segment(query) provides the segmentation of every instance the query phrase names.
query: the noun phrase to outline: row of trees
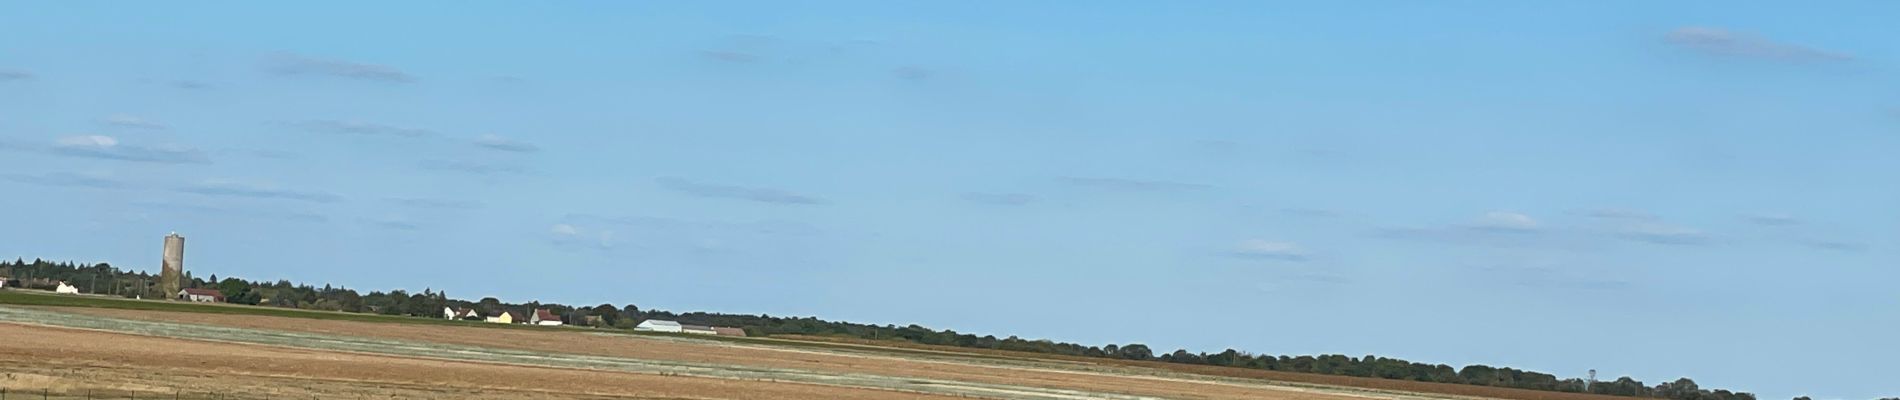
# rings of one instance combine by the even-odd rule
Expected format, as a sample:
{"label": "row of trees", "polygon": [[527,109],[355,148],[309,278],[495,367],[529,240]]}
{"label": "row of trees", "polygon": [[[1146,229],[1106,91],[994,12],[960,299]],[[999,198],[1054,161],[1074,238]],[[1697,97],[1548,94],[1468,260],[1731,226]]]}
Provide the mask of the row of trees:
{"label": "row of trees", "polygon": [[[187,275],[186,288],[217,288],[229,302],[263,306],[440,318],[445,308],[472,308],[486,316],[510,311],[524,316],[536,309],[548,309],[573,323],[627,329],[646,319],[674,320],[689,324],[742,327],[752,336],[787,334],[907,341],[921,344],[1067,355],[1392,379],[1681,400],[1756,400],[1750,393],[1703,389],[1687,377],[1651,386],[1628,377],[1587,384],[1580,378],[1563,379],[1551,374],[1480,365],[1457,368],[1375,356],[1353,357],[1342,355],[1258,355],[1231,349],[1218,353],[1193,353],[1184,349],[1158,355],[1145,344],[1093,346],[1013,337],[980,336],[917,326],[874,325],[822,320],[812,317],[775,317],[768,315],[739,315],[696,312],[678,313],[607,304],[588,307],[536,302],[507,303],[491,297],[468,301],[450,298],[443,292],[427,289],[416,294],[402,290],[374,291],[364,294],[342,287],[299,285],[283,280],[269,282],[213,277],[200,279]],[[122,271],[104,263],[91,265],[18,260],[0,264],[0,270],[26,285],[49,286],[58,281],[69,282],[87,293],[154,298],[155,277],[142,272]]]}

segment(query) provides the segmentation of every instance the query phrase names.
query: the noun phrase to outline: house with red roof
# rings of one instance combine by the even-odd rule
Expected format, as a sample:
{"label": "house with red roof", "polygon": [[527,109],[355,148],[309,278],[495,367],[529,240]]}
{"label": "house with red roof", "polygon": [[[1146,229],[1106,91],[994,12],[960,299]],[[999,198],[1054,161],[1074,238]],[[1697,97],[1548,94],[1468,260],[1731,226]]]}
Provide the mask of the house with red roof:
{"label": "house with red roof", "polygon": [[225,298],[220,291],[215,289],[199,288],[187,288],[182,290],[177,294],[176,299],[194,302],[225,302]]}

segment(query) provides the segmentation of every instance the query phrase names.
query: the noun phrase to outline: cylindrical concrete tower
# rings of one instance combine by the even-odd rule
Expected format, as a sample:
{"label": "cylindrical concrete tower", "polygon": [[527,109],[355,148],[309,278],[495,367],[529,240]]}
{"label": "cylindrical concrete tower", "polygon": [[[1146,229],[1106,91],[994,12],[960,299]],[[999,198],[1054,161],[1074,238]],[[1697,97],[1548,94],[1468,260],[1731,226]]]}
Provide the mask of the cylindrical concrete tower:
{"label": "cylindrical concrete tower", "polygon": [[163,297],[167,299],[172,299],[177,297],[183,286],[183,274],[184,237],[174,232],[165,237],[160,281],[158,285]]}

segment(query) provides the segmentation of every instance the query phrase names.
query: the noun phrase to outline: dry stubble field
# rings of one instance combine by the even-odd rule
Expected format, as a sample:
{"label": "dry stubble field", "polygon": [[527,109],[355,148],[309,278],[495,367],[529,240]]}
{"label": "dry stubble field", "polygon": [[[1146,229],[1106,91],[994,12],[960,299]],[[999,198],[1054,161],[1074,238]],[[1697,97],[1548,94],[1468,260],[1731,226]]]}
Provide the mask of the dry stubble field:
{"label": "dry stubble field", "polygon": [[319,320],[283,317],[83,308],[0,306],[0,370],[9,374],[0,383],[15,390],[94,388],[233,393],[268,398],[425,398],[890,399],[975,398],[1016,399],[1265,399],[1310,400],[1461,398],[1465,396],[1340,387],[1248,376],[1225,376],[1142,366],[963,353],[882,350],[871,346],[836,348],[778,345],[771,342],[736,343],[675,337],[595,333],[578,330],[536,330]]}

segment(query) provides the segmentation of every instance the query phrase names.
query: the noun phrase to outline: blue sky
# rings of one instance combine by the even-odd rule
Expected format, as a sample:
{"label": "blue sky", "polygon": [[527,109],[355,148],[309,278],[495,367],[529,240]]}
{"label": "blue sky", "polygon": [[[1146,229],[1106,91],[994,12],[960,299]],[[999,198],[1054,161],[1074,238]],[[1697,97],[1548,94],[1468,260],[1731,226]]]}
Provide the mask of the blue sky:
{"label": "blue sky", "polygon": [[112,262],[122,267],[155,269],[165,232],[188,236],[187,267],[199,274],[333,283],[361,289],[439,289],[460,297],[789,315],[950,328],[965,332],[1216,351],[1229,347],[1275,354],[1373,354],[1440,363],[1502,365],[1576,376],[1592,368],[1653,383],[1682,376],[1763,395],[1860,399],[1896,395],[1900,213],[1900,91],[1899,2],[1842,2],[1824,10],[1793,2],[1094,3],[1057,1],[976,3],[584,2],[553,4],[122,2],[6,3],[0,10],[0,185],[8,230],[0,231],[0,256]]}

